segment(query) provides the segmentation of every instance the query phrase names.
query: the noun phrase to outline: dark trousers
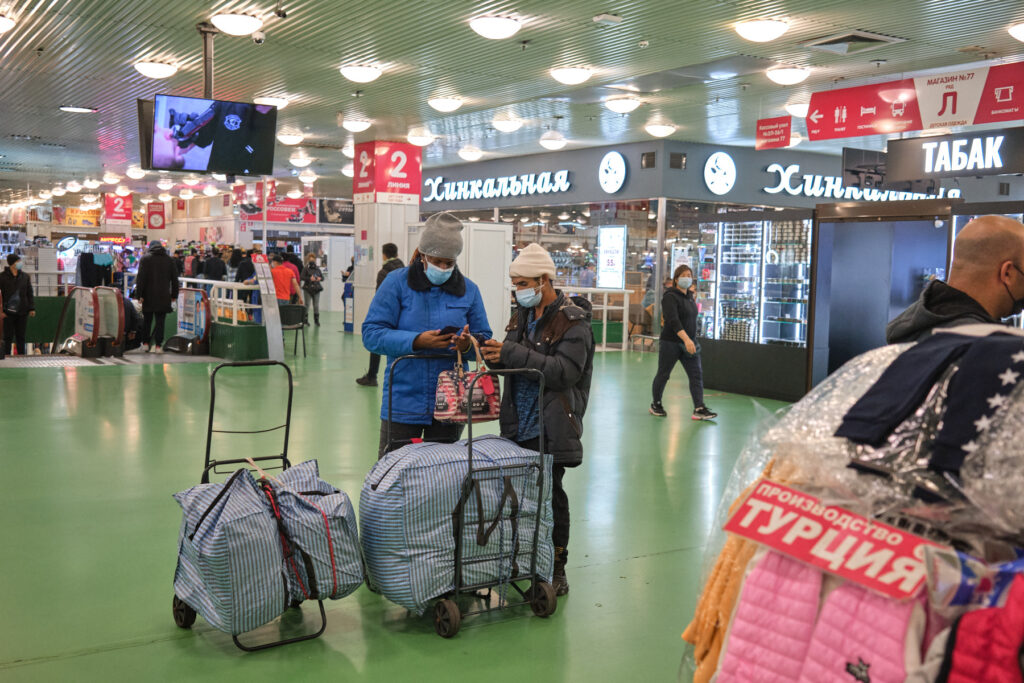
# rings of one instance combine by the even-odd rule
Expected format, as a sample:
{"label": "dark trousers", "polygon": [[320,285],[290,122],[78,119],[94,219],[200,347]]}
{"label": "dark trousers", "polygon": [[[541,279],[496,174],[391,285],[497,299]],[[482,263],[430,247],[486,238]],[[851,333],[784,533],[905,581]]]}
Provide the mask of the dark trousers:
{"label": "dark trousers", "polygon": [[0,354],[0,358],[11,353],[12,343],[15,346],[19,355],[26,355],[26,335],[27,323],[29,317],[27,313],[18,315],[8,313],[3,321],[3,348]]}
{"label": "dark trousers", "polygon": [[429,425],[391,422],[391,439],[389,445],[388,438],[387,421],[382,420],[380,429],[378,459],[382,458],[387,453],[409,444],[414,439],[421,439],[426,442],[453,443],[459,440],[464,426],[460,424],[442,423],[436,420]]}
{"label": "dark trousers", "polygon": [[378,376],[380,365],[381,359],[381,355],[374,353],[370,353],[370,362],[369,369],[366,374],[370,377],[376,378]]}
{"label": "dark trousers", "polygon": [[166,313],[156,312],[147,312],[143,311],[144,325],[144,334],[143,342],[146,344],[152,344],[156,346],[162,346],[164,341]]}
{"label": "dark trousers", "polygon": [[[564,549],[561,558],[566,559],[570,533],[570,515],[568,498],[563,486],[563,478],[566,470],[565,466],[553,465],[552,470],[552,505],[553,519],[552,542],[555,547]],[[539,438],[534,438],[518,443],[518,445],[529,450],[539,450]]]}
{"label": "dark trousers", "polygon": [[701,361],[699,352],[692,356],[687,355],[682,342],[675,343],[662,339],[659,344],[658,370],[653,382],[652,388],[653,402],[661,403],[665,386],[676,363],[681,363],[689,379],[689,387],[695,410],[703,405],[703,386]]}

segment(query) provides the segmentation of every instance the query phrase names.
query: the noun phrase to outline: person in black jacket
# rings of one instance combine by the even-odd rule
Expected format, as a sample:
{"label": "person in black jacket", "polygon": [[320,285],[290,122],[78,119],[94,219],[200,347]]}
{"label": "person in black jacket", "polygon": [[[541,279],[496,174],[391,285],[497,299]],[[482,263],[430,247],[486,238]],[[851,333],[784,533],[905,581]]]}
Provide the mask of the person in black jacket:
{"label": "person in black jacket", "polygon": [[555,551],[553,586],[557,595],[567,595],[569,587],[565,571],[570,522],[568,499],[562,483],[566,468],[580,466],[583,458],[582,441],[583,419],[589,400],[594,350],[590,302],[582,298],[569,298],[552,286],[556,268],[548,252],[538,244],[531,244],[522,250],[511,266],[510,273],[518,305],[507,327],[505,341],[487,340],[483,347],[484,357],[491,367],[513,369],[532,368],[544,373],[545,393],[541,405],[537,381],[526,376],[513,376],[506,385],[501,407],[500,423],[501,435],[528,449],[539,450],[540,425],[543,421],[545,450],[553,456],[552,479],[553,543]]}
{"label": "person in black jacket", "polygon": [[228,252],[226,251],[222,254],[214,250],[206,261],[203,268],[204,278],[208,280],[221,281],[225,280],[228,270],[227,264]]}
{"label": "person in black jacket", "polygon": [[305,298],[307,309],[307,324],[310,307],[313,311],[315,326],[320,326],[319,305],[319,301],[320,295],[323,289],[323,274],[316,261],[316,253],[310,252],[307,256],[306,264],[301,272],[301,279],[302,289],[308,294]]}
{"label": "person in black jacket", "polygon": [[649,413],[664,418],[667,414],[661,403],[665,386],[676,363],[681,363],[688,376],[690,392],[694,407],[692,420],[712,420],[718,416],[704,405],[702,370],[699,345],[696,339],[698,309],[692,289],[694,283],[692,269],[686,265],[679,265],[673,274],[672,287],[665,291],[662,301],[662,314],[664,322],[659,340],[658,370],[652,385],[653,399]]}
{"label": "person in black jacket", "polygon": [[[390,272],[406,267],[398,255],[397,245],[388,242],[382,246],[382,251],[385,261],[376,276],[376,289],[379,289],[384,280]],[[381,356],[371,352],[369,369],[365,375],[356,379],[356,383],[361,386],[378,386],[377,378],[379,371]],[[351,275],[352,268],[350,266],[347,277]]]}
{"label": "person in black jacket", "polygon": [[164,328],[166,315],[172,311],[172,302],[176,300],[179,288],[176,265],[159,240],[152,240],[149,246],[149,253],[141,259],[136,280],[136,291],[138,299],[142,302],[144,325],[143,341],[147,347],[147,351],[161,352],[164,339]]}
{"label": "person in black jacket", "polygon": [[8,254],[7,259],[7,266],[0,274],[0,298],[2,305],[0,312],[3,328],[3,340],[0,349],[0,359],[11,352],[11,347],[13,342],[19,355],[26,355],[26,333],[28,317],[35,317],[34,297],[30,277],[21,271],[22,261],[18,254]]}

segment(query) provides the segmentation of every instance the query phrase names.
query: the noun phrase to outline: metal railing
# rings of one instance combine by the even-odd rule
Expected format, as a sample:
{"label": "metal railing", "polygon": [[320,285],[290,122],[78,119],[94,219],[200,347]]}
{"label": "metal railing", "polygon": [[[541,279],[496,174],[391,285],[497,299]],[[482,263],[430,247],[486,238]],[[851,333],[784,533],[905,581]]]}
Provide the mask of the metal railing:
{"label": "metal railing", "polygon": [[210,302],[212,315],[217,319],[230,319],[230,324],[236,326],[241,322],[251,321],[254,313],[262,310],[262,303],[252,303],[251,292],[259,292],[259,286],[255,284],[250,285],[226,281],[219,281],[185,277],[180,277],[179,281],[182,286],[203,289],[207,292]]}
{"label": "metal railing", "polygon": [[[582,287],[567,285],[562,288],[566,295],[581,295],[591,301],[593,313],[601,312],[602,336],[598,350],[611,350],[608,346],[609,311],[621,311],[622,331],[621,350],[627,350],[629,335],[629,312],[631,291],[626,289],[613,289]],[[609,302],[609,296],[618,295],[623,297],[621,305]],[[601,304],[596,304],[595,298],[601,296]]]}

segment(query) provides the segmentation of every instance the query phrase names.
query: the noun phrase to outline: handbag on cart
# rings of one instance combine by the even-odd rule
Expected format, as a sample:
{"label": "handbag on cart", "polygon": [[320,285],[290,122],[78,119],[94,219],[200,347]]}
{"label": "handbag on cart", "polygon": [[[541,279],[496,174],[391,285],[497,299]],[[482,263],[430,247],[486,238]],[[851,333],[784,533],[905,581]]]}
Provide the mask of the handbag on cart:
{"label": "handbag on cart", "polygon": [[[485,374],[488,370],[482,356],[478,340],[471,336],[476,359],[476,371],[465,371],[462,352],[457,349],[457,358],[454,369],[439,373],[435,397],[434,419],[440,422],[453,423],[466,423],[471,412],[473,423],[492,421],[499,419],[501,401],[499,380],[497,376]],[[467,394],[474,379],[480,376],[473,386],[470,408],[467,411]]]}

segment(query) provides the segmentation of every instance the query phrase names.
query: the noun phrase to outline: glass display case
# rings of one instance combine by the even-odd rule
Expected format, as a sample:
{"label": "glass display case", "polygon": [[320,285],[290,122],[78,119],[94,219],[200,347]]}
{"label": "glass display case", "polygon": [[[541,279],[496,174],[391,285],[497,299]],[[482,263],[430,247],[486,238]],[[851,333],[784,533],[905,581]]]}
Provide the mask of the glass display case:
{"label": "glass display case", "polygon": [[719,293],[716,311],[716,339],[744,342],[756,342],[758,335],[759,302],[762,270],[763,222],[737,222],[719,224],[718,255],[718,289]]}
{"label": "glass display case", "polygon": [[699,265],[695,273],[697,284],[696,297],[699,309],[698,320],[698,336],[706,338],[715,338],[716,302],[717,298],[718,256],[718,223],[702,223],[699,227],[699,236],[698,251]]}
{"label": "glass display case", "polygon": [[760,316],[761,320],[759,342],[804,347],[807,341],[808,303],[810,293],[811,221],[807,220],[765,222],[764,285],[762,291]]}

